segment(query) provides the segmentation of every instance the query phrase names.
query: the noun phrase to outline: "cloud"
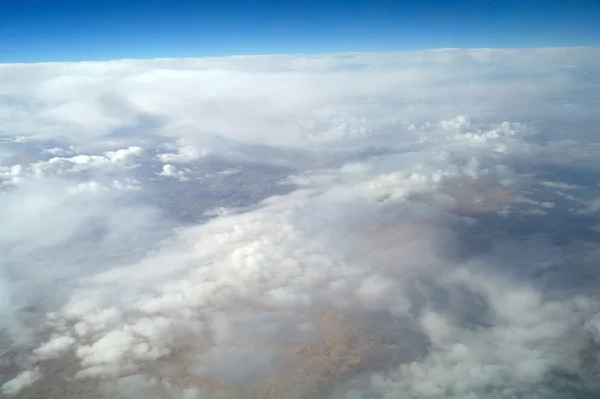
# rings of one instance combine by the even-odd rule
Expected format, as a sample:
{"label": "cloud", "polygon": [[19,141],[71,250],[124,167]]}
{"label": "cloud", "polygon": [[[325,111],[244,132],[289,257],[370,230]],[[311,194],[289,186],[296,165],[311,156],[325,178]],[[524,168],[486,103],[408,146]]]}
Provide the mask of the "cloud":
{"label": "cloud", "polygon": [[559,397],[564,390],[593,395],[597,383],[600,299],[597,294],[596,193],[587,178],[598,173],[597,152],[589,126],[576,131],[567,142],[557,126],[595,115],[583,75],[565,64],[595,71],[600,65],[598,49],[455,50],[392,54],[367,54],[130,61],[104,63],[0,65],[7,79],[0,84],[0,113],[4,126],[0,156],[0,305],[1,325],[8,342],[0,368],[4,394],[51,397],[55,395],[192,398],[233,397],[348,398],[445,397]]}
{"label": "cloud", "polygon": [[541,183],[541,184],[546,187],[561,190],[574,190],[583,189],[584,187],[576,185],[570,184],[563,182],[559,182],[545,181]]}
{"label": "cloud", "polygon": [[173,153],[161,153],[156,155],[156,158],[160,161],[167,164],[170,163],[177,163],[175,164],[188,163],[197,160],[204,157],[210,153],[210,149],[199,149],[193,146],[185,144],[179,141],[178,145],[162,146],[168,149],[174,149],[177,151]]}
{"label": "cloud", "polygon": [[162,168],[162,171],[156,175],[167,177],[171,177],[176,179],[180,181],[186,181],[190,179],[185,174],[190,171],[189,170],[183,171],[179,170],[178,168],[174,166],[169,164],[165,164]]}
{"label": "cloud", "polygon": [[8,396],[12,396],[18,394],[20,391],[36,382],[41,377],[38,369],[34,370],[28,370],[21,373],[14,378],[4,383],[1,388],[2,389],[2,393]]}
{"label": "cloud", "polygon": [[75,342],[74,338],[67,336],[58,336],[48,341],[44,344],[36,349],[34,352],[38,359],[44,360],[58,357],[63,353],[70,349],[70,348]]}

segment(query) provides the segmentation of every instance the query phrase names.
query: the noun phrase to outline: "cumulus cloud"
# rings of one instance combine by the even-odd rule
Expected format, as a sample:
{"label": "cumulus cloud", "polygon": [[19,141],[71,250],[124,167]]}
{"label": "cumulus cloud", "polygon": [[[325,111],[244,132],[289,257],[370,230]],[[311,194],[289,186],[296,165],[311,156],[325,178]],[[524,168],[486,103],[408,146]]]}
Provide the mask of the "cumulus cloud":
{"label": "cumulus cloud", "polygon": [[566,141],[558,126],[595,115],[586,81],[593,78],[565,65],[596,71],[600,64],[598,49],[456,50],[409,53],[127,61],[105,63],[1,65],[0,112],[4,122],[0,160],[0,301],[2,357],[0,375],[4,395],[92,397],[96,394],[129,398],[314,398],[381,398],[558,397],[567,391],[590,395],[597,392],[600,299],[597,294],[596,201],[597,152],[590,131],[578,130]]}
{"label": "cumulus cloud", "polygon": [[170,164],[166,164],[162,166],[162,171],[156,175],[165,177],[169,177],[174,178],[180,181],[186,181],[190,178],[186,176],[186,172],[189,172],[189,168],[184,171],[180,170],[176,167]]}

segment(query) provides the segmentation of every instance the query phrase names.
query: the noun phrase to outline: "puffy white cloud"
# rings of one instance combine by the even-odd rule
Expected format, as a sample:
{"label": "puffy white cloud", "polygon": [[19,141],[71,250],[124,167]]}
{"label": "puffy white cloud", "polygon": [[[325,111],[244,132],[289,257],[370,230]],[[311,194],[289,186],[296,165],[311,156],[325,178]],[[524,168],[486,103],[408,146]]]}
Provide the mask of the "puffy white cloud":
{"label": "puffy white cloud", "polygon": [[108,151],[104,154],[111,162],[121,164],[128,164],[138,158],[142,157],[145,152],[141,147],[135,146],[131,146],[125,149],[121,149],[114,151]]}
{"label": "puffy white cloud", "polygon": [[162,170],[159,174],[158,172],[157,175],[165,177],[171,177],[176,179],[180,181],[186,181],[190,178],[186,176],[186,172],[189,172],[189,169],[183,171],[172,165],[168,164],[164,165],[163,164]]}
{"label": "puffy white cloud", "polygon": [[[27,164],[16,164],[9,166],[0,166],[0,186],[20,184],[28,180],[44,179],[48,177],[79,178],[83,173],[102,175],[113,173],[123,174],[120,169],[128,170],[136,166],[135,162],[144,157],[145,153],[141,147],[129,147],[112,151],[108,151],[102,155],[95,155],[79,154],[66,157],[55,156],[49,159],[31,162]],[[75,184],[72,190],[101,190],[105,188],[100,183],[92,181]],[[129,177],[125,177],[126,183],[113,179],[112,186],[116,189],[136,189],[131,183],[139,182]]]}

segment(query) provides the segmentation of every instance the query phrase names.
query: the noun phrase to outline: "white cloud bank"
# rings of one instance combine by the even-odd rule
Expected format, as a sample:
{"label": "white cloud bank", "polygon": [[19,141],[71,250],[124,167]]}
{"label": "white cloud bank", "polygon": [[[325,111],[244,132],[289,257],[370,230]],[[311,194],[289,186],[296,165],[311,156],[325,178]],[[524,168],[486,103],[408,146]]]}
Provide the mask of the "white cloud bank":
{"label": "white cloud bank", "polygon": [[[104,63],[0,65],[0,118],[3,146],[0,150],[0,313],[2,320],[0,379],[3,394],[19,397],[69,397],[182,398],[480,398],[557,397],[598,393],[600,329],[597,262],[600,254],[593,233],[599,149],[593,142],[596,94],[589,90],[600,65],[598,48],[514,50],[445,50],[397,54],[360,54],[307,57],[236,57],[223,59],[124,61]],[[186,209],[213,218],[183,226],[171,219],[172,209]],[[283,167],[289,176],[275,184],[271,172]],[[576,126],[577,130],[566,140],[563,126]]]}

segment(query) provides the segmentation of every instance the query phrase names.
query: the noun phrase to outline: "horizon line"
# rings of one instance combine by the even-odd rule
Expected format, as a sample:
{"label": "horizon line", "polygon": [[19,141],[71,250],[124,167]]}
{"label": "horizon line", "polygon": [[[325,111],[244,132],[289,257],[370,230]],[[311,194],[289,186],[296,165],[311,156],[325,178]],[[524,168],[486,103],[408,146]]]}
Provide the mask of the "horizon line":
{"label": "horizon line", "polygon": [[543,45],[538,46],[494,47],[429,47],[417,49],[405,50],[397,50],[333,51],[299,52],[247,53],[240,53],[224,55],[185,56],[181,57],[160,57],[146,58],[142,57],[97,59],[89,60],[84,59],[70,60],[38,61],[0,62],[0,66],[5,65],[26,65],[49,64],[69,64],[92,63],[106,63],[131,61],[183,60],[217,59],[238,58],[288,57],[317,56],[325,56],[329,55],[333,56],[367,54],[373,55],[380,54],[404,54],[443,51],[455,51],[459,50],[482,51],[523,50],[561,50],[569,49],[573,50],[578,49],[600,49],[600,45],[565,45],[561,46]]}

